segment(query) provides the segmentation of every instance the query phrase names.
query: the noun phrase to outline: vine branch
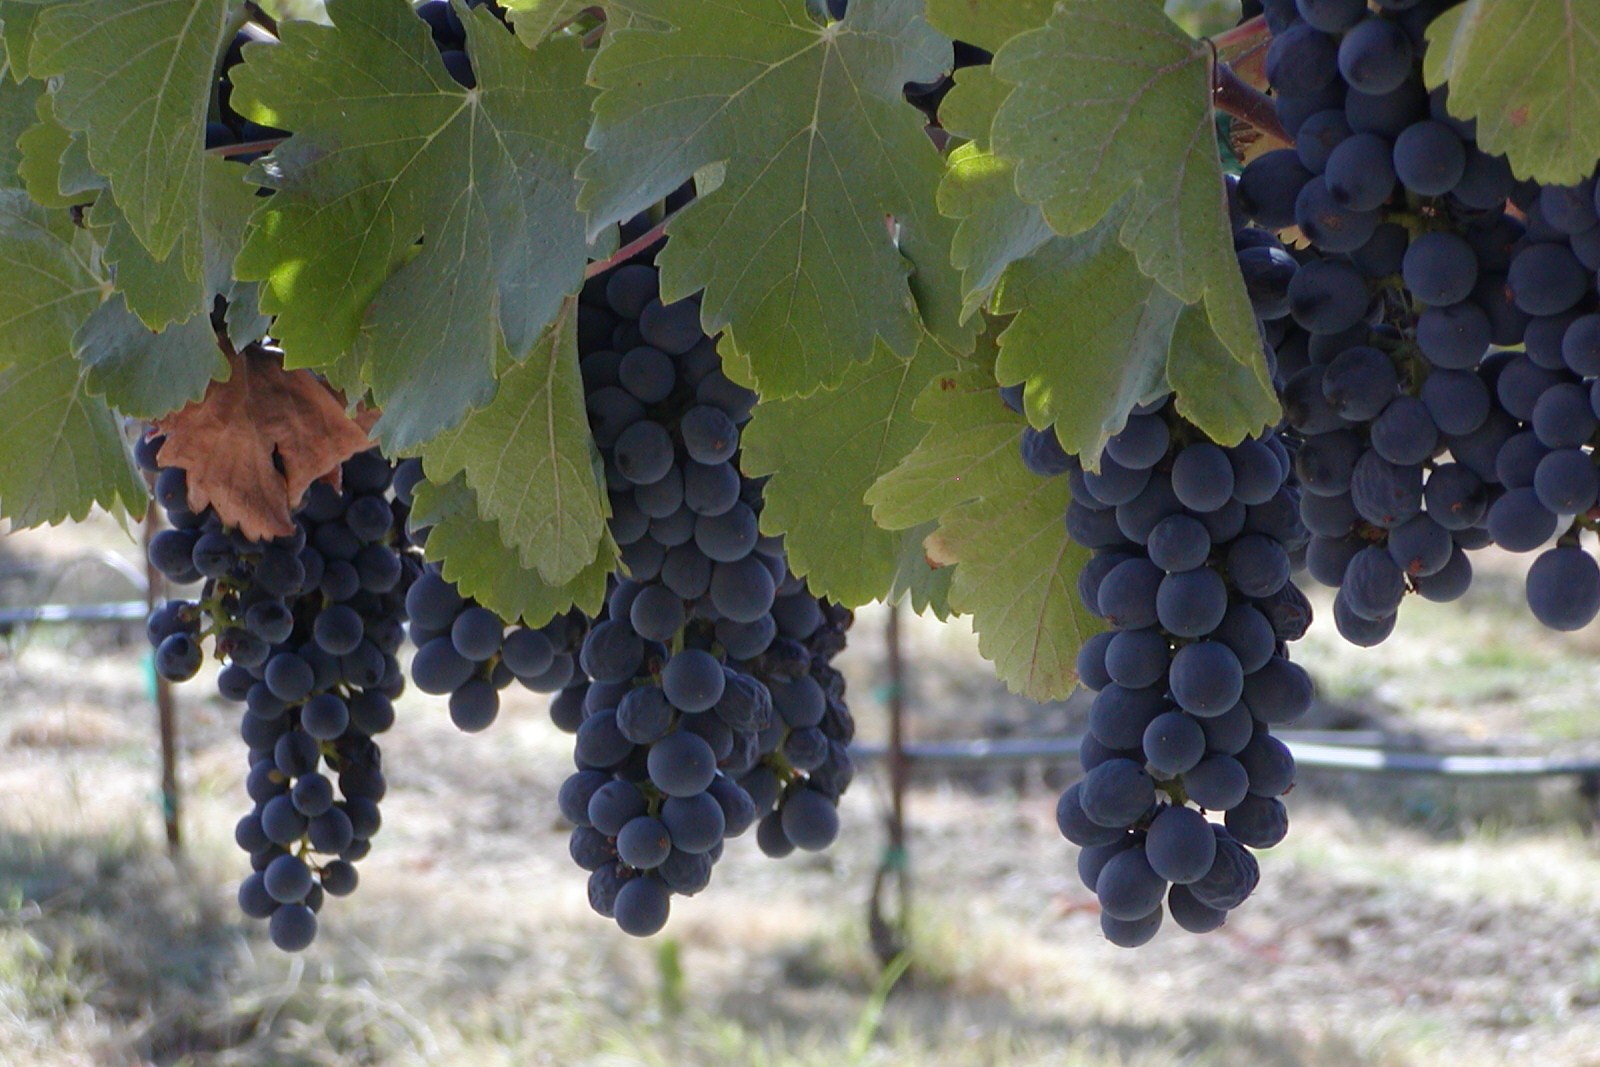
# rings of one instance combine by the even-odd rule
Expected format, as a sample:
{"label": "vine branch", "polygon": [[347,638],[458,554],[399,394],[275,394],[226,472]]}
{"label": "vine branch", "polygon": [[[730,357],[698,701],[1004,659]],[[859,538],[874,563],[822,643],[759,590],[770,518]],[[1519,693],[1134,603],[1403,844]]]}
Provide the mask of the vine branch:
{"label": "vine branch", "polygon": [[244,6],[249,19],[259,25],[276,38],[279,34],[278,25],[275,19],[256,2],[247,2]]}
{"label": "vine branch", "polygon": [[592,5],[582,9],[570,17],[557,23],[551,30],[552,34],[566,29],[586,17],[593,18],[603,25],[607,20],[607,15],[605,9],[597,5]]}
{"label": "vine branch", "polygon": [[1271,98],[1242,79],[1229,64],[1219,61],[1213,65],[1213,102],[1217,109],[1231,116],[1247,122],[1256,129],[1289,145],[1293,145],[1295,140],[1282,126]]}
{"label": "vine branch", "polygon": [[225,158],[229,157],[269,152],[284,143],[289,138],[283,137],[214,147],[206,150],[210,154]]}
{"label": "vine branch", "polygon": [[586,281],[649,249],[664,237],[667,223],[674,216],[669,215],[643,235],[625,244],[610,256],[605,259],[590,263],[583,274]]}
{"label": "vine branch", "polygon": [[1264,16],[1257,16],[1209,39],[1214,48],[1221,52],[1230,52],[1236,49],[1244,49],[1253,51],[1268,41],[1270,34]]}

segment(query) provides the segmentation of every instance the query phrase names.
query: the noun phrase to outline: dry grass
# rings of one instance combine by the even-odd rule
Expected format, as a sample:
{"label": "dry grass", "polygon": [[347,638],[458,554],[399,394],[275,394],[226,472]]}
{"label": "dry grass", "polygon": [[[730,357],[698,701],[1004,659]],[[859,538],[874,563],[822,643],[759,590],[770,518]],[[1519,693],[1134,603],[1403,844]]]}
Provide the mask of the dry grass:
{"label": "dry grass", "polygon": [[[36,630],[22,655],[0,661],[0,1064],[55,1065],[641,1065],[1094,1067],[1600,1064],[1600,863],[1569,784],[1485,787],[1307,774],[1294,794],[1291,840],[1265,858],[1263,887],[1222,933],[1201,939],[1170,931],[1136,954],[1110,948],[1051,821],[1052,795],[1036,772],[921,783],[911,799],[915,966],[885,999],[865,934],[865,897],[881,852],[882,780],[864,774],[845,808],[850,833],[831,854],[773,863],[736,841],[707,894],[677,906],[668,939],[635,943],[589,913],[553,807],[570,751],[531,696],[520,696],[487,739],[456,734],[435,701],[408,697],[385,751],[391,785],[383,832],[354,899],[330,903],[314,951],[286,960],[236,913],[231,897],[243,863],[228,838],[244,803],[231,715],[198,681],[183,696],[186,859],[175,865],[159,850],[150,721],[139,645],[99,636]],[[1519,608],[1498,603],[1516,575],[1487,580],[1467,612],[1412,612],[1396,642],[1360,657],[1317,637],[1302,658],[1378,719],[1398,729],[1454,736],[1518,733],[1539,744],[1581,733],[1600,677],[1569,645],[1536,632]],[[961,629],[915,624],[909,635],[918,730],[926,737],[1061,729],[1073,711],[1029,706],[998,689]],[[848,666],[865,733],[878,733],[878,615],[864,611]]]}

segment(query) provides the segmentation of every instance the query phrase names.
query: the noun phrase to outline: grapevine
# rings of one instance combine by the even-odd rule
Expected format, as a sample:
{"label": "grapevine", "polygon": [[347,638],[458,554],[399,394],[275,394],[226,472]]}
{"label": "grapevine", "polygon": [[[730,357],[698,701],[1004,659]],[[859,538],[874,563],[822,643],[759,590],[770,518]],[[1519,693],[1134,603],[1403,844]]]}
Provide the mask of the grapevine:
{"label": "grapevine", "polygon": [[[1134,948],[1171,922],[1195,934],[1219,929],[1263,876],[1257,855],[1286,839],[1295,762],[1275,732],[1311,708],[1312,674],[1291,645],[1322,624],[1361,647],[1389,638],[1408,598],[1459,600],[1481,549],[1530,554],[1526,606],[1549,629],[1579,631],[1600,616],[1600,570],[1588,535],[1600,520],[1600,118],[1586,56],[1600,21],[1557,0],[1528,0],[1521,20],[1460,0],[1243,0],[1235,25],[1201,38],[1151,4],[945,0],[328,1],[321,12],[226,0],[0,0],[0,517],[19,528],[160,506],[148,557],[180,594],[148,619],[155,668],[174,683],[213,671],[247,749],[239,904],[283,950],[303,951],[373,851],[387,785],[379,744],[408,685],[468,735],[494,730],[512,685],[549,697],[551,725],[569,735],[575,768],[545,805],[571,825],[567,845],[595,912],[644,937],[708,887],[728,839],[749,833],[768,858],[826,849],[844,834],[855,725],[837,664],[857,608],[877,601],[970,621],[1001,679],[1034,700],[1093,692],[1080,778],[1061,792],[1055,815],[1111,943]],[[1307,581],[1333,587],[1332,620],[1314,623]]]}

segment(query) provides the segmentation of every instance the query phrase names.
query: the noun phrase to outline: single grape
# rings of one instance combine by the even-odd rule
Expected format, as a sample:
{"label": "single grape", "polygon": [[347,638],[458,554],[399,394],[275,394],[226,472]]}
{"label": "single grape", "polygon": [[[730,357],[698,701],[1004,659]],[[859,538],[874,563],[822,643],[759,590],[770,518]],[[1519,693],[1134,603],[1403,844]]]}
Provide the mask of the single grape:
{"label": "single grape", "polygon": [[1248,675],[1245,681],[1243,701],[1253,716],[1261,722],[1271,725],[1284,725],[1296,721],[1309,711],[1315,695],[1314,686],[1308,673],[1299,665],[1280,655],[1274,655],[1261,669]]}
{"label": "single grape", "polygon": [[655,421],[645,420],[633,424],[620,434],[613,448],[613,455],[617,468],[631,484],[642,486],[657,482],[666,477],[673,467],[675,453],[671,437],[665,427]]}
{"label": "single grape", "polygon": [[1215,861],[1217,843],[1209,821],[1195,809],[1184,807],[1168,807],[1152,820],[1145,841],[1146,857],[1154,873],[1167,882],[1189,884],[1205,876]]}
{"label": "single grape", "polygon": [[652,745],[648,758],[649,777],[654,785],[668,796],[689,797],[701,793],[710,785],[716,774],[716,758],[709,744],[698,735],[684,731],[678,731],[669,734]]}
{"label": "single grape", "polygon": [[1590,455],[1577,448],[1567,448],[1549,452],[1540,459],[1534,473],[1533,485],[1539,501],[1548,510],[1559,515],[1575,515],[1587,512],[1600,498],[1600,473]]}
{"label": "single grape", "polygon": [[1366,212],[1375,210],[1384,204],[1393,192],[1397,179],[1392,160],[1392,147],[1386,139],[1371,133],[1349,134],[1348,123],[1341,112],[1336,114],[1347,135],[1328,155],[1323,175],[1328,193],[1334,205],[1351,212]]}
{"label": "single grape", "polygon": [[1078,798],[1084,813],[1091,822],[1104,827],[1121,829],[1131,825],[1144,815],[1155,801],[1154,783],[1142,765],[1130,760],[1114,759],[1095,768],[1086,775]]}
{"label": "single grape", "polygon": [[1226,810],[1238,804],[1248,793],[1248,774],[1234,757],[1218,755],[1207,757],[1183,776],[1184,789],[1192,801],[1209,810]]}
{"label": "single grape", "polygon": [[1398,89],[1411,74],[1413,51],[1410,40],[1399,26],[1389,20],[1369,16],[1363,19],[1346,33],[1337,48],[1336,59],[1339,72],[1354,89],[1367,94],[1384,94]]}
{"label": "single grape", "polygon": [[680,428],[689,457],[695,462],[708,465],[721,464],[731,459],[738,448],[739,432],[732,419],[723,410],[705,405],[698,405],[689,409],[682,418]]}
{"label": "single grape", "polygon": [[1107,440],[1106,450],[1119,464],[1130,469],[1147,469],[1153,466],[1166,455],[1170,441],[1170,433],[1165,421],[1157,415],[1131,415],[1122,430]]}
{"label": "single grape", "polygon": [[1175,884],[1170,889],[1167,898],[1167,907],[1176,923],[1183,929],[1189,932],[1199,934],[1211,932],[1225,924],[1227,914],[1226,910],[1211,907],[1198,900],[1188,886]]}
{"label": "single grape", "polygon": [[1492,504],[1487,514],[1487,526],[1490,537],[1497,546],[1511,552],[1528,552],[1540,547],[1554,535],[1559,521],[1557,515],[1542,504],[1535,489],[1531,487],[1520,487],[1509,490]]}
{"label": "single grape", "polygon": [[1406,286],[1423,302],[1436,306],[1454,305],[1466,299],[1472,292],[1478,277],[1477,261],[1470,245],[1457,234],[1434,230],[1411,241],[1403,260],[1402,273]]}
{"label": "single grape", "polygon": [[1150,628],[1097,635],[1085,644],[1084,648],[1103,647],[1102,669],[1106,683],[1093,687],[1099,690],[1113,682],[1131,689],[1138,689],[1157,684],[1165,675],[1172,655],[1168,640],[1159,630]]}
{"label": "single grape", "polygon": [[1488,315],[1476,304],[1466,300],[1447,306],[1434,306],[1424,309],[1417,320],[1417,342],[1425,357],[1436,367],[1452,369],[1470,369],[1477,365],[1489,348],[1492,337]]}
{"label": "single grape", "polygon": [[1366,244],[1373,237],[1381,220],[1381,214],[1374,210],[1358,210],[1341,205],[1324,176],[1311,179],[1302,189],[1296,200],[1295,221],[1300,230],[1320,250],[1332,253],[1352,252]]}
{"label": "single grape", "polygon": [[1313,92],[1327,85],[1337,77],[1340,69],[1340,47],[1337,39],[1306,24],[1296,24],[1274,37],[1267,53],[1266,68],[1269,80],[1279,91],[1290,94],[1304,94]]}
{"label": "single grape", "polygon": [[1557,315],[1574,306],[1593,285],[1594,279],[1564,243],[1534,243],[1518,251],[1513,257],[1507,277],[1506,284],[1518,308],[1532,315]]}
{"label": "single grape", "polygon": [[1238,188],[1239,200],[1246,213],[1264,226],[1279,230],[1295,223],[1295,203],[1301,189],[1313,176],[1300,161],[1294,150],[1285,148],[1266,152],[1250,161],[1242,172]]}
{"label": "single grape", "polygon": [[1288,826],[1287,811],[1282,802],[1274,797],[1252,796],[1247,797],[1227,812],[1224,822],[1227,829],[1241,845],[1257,848],[1270,848],[1280,843],[1287,836]]}
{"label": "single grape", "polygon": [[1108,912],[1102,911],[1100,922],[1103,935],[1113,944],[1125,948],[1138,948],[1150,942],[1159,930],[1164,920],[1164,912],[1159,904],[1146,915],[1130,920],[1118,919]]}
{"label": "single grape", "polygon": [[769,612],[775,600],[776,583],[767,566],[760,562],[759,556],[754,554],[736,562],[715,564],[711,572],[709,592],[716,610],[733,621],[748,623],[754,622]]}
{"label": "single grape", "polygon": [[1212,551],[1212,540],[1205,526],[1195,518],[1187,515],[1174,515],[1162,520],[1150,533],[1147,548],[1151,562],[1169,573],[1194,569],[1204,564]]}
{"label": "single grape", "polygon": [[1458,545],[1452,554],[1450,561],[1434,575],[1414,579],[1413,583],[1419,595],[1428,600],[1443,603],[1459,599],[1470,587],[1472,579],[1472,568],[1466,553]]}
{"label": "single grape", "polygon": [[303,860],[293,855],[282,855],[273,860],[263,873],[263,886],[272,898],[282,904],[300,902],[311,889],[313,882],[312,873]]}
{"label": "single grape", "polygon": [[1300,17],[1313,27],[1326,33],[1335,34],[1348,30],[1360,22],[1367,12],[1367,6],[1364,0],[1295,0],[1295,6]]}
{"label": "single grape", "polygon": [[701,712],[711,709],[722,696],[725,688],[725,675],[721,664],[710,653],[697,649],[686,649],[671,657],[662,673],[662,687],[669,701],[676,707],[687,712]]}
{"label": "single grape", "polygon": [[498,714],[500,703],[499,693],[492,683],[480,678],[469,680],[450,694],[448,709],[453,724],[460,730],[470,733],[480,732],[492,725]]}
{"label": "single grape", "polygon": [[1440,434],[1436,423],[1425,402],[1413,396],[1403,395],[1395,398],[1371,424],[1369,435],[1372,451],[1387,462],[1398,467],[1418,466],[1430,459],[1438,447]]}
{"label": "single grape", "polygon": [[1302,264],[1289,288],[1291,313],[1296,322],[1313,334],[1335,334],[1354,326],[1365,313],[1369,299],[1365,279],[1355,267],[1330,259],[1318,259]]}
{"label": "single grape", "polygon": [[1113,918],[1126,921],[1144,918],[1159,908],[1169,885],[1154,869],[1143,848],[1131,848],[1112,857],[1101,871],[1097,880],[1096,891],[1103,912]]}
{"label": "single grape", "polygon": [[705,853],[721,842],[725,832],[726,822],[720,805],[706,792],[687,797],[668,797],[662,805],[659,817],[669,830],[674,848],[691,853]]}
{"label": "single grape", "polygon": [[1259,866],[1254,858],[1224,827],[1213,824],[1213,831],[1217,837],[1217,853],[1212,866],[1205,876],[1188,887],[1196,900],[1204,905],[1224,911],[1238,907],[1254,890],[1260,878]]}
{"label": "single grape", "polygon": [[1528,572],[1525,589],[1529,608],[1542,624],[1552,629],[1566,631],[1583,629],[1600,613],[1600,567],[1589,553],[1574,545],[1553,548],[1541,554]]}
{"label": "single grape", "polygon": [[1446,124],[1431,119],[1409,125],[1395,140],[1394,159],[1395,170],[1401,182],[1412,192],[1424,196],[1442,196],[1452,191],[1464,176],[1467,156],[1466,147],[1459,136]]}
{"label": "single grape", "polygon": [[1168,776],[1183,774],[1199,763],[1206,753],[1205,732],[1196,719],[1182,712],[1173,711],[1158,715],[1146,728],[1140,743],[1149,766],[1159,773]]}
{"label": "single grape", "polygon": [[1302,164],[1315,175],[1324,173],[1331,153],[1342,143],[1351,136],[1352,132],[1341,109],[1331,108],[1314,113],[1302,123],[1296,135],[1296,153]]}
{"label": "single grape", "polygon": [[1228,605],[1227,590],[1222,578],[1210,568],[1199,568],[1165,576],[1160,580],[1156,600],[1156,616],[1163,628],[1180,637],[1199,637],[1211,632],[1220,624]]}
{"label": "single grape", "polygon": [[173,633],[166,637],[157,648],[155,659],[157,672],[168,681],[181,682],[191,679],[198,673],[203,661],[203,649],[194,637],[186,633]]}
{"label": "single grape", "polygon": [[632,818],[616,837],[616,855],[625,863],[642,871],[660,866],[670,854],[672,849],[669,831],[661,821],[648,815]]}

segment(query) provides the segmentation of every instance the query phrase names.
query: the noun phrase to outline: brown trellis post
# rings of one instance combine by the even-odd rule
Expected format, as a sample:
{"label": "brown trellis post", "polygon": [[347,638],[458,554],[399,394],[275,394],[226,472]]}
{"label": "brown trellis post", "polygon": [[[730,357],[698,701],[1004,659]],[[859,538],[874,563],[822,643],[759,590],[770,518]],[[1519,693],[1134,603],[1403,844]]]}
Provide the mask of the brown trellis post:
{"label": "brown trellis post", "polygon": [[[160,795],[166,839],[169,851],[175,853],[181,850],[180,822],[180,795],[177,777],[177,732],[175,700],[171,684],[151,666],[160,740]],[[159,512],[153,500],[148,508],[143,527],[143,544],[147,582],[146,593],[147,609],[152,612],[163,601],[164,577],[150,561],[149,546],[159,526]]]}

